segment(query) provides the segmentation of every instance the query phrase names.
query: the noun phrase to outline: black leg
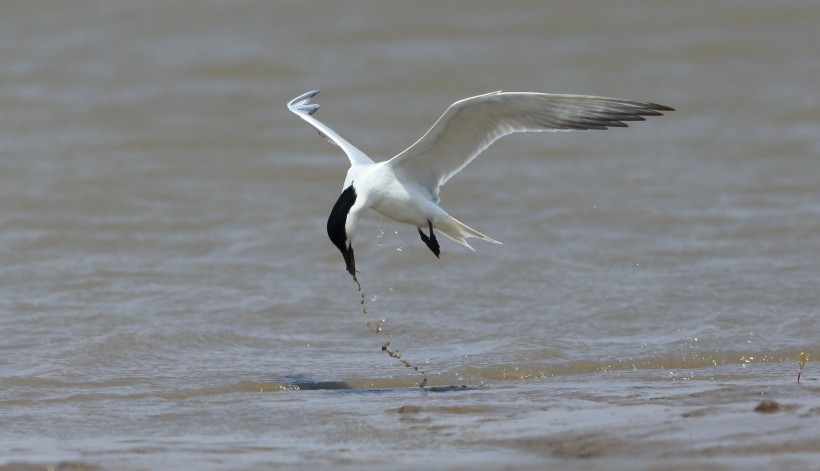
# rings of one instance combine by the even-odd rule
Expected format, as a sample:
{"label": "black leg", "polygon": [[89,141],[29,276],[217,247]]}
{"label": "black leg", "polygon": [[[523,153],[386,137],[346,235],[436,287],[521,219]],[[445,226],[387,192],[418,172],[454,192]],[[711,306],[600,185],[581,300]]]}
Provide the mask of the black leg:
{"label": "black leg", "polygon": [[428,224],[430,236],[425,235],[421,229],[422,228],[417,228],[422,241],[427,245],[436,257],[440,258],[440,247],[433,230],[432,222],[428,220]]}

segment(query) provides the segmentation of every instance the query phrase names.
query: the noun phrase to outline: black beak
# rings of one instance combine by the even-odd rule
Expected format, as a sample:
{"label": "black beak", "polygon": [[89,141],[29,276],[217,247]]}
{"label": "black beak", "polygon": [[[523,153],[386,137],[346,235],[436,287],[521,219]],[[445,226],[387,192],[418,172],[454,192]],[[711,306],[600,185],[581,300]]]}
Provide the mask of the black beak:
{"label": "black beak", "polygon": [[355,260],[354,256],[354,252],[352,246],[348,245],[347,249],[342,251],[343,256],[345,261],[347,271],[353,276],[354,280],[356,279]]}
{"label": "black beak", "polygon": [[356,281],[355,261],[351,241],[347,239],[346,228],[346,222],[349,211],[356,201],[356,193],[352,183],[348,188],[343,191],[334,206],[328,219],[327,226],[327,232],[329,237],[333,243],[341,252],[345,261],[347,271],[353,276]]}

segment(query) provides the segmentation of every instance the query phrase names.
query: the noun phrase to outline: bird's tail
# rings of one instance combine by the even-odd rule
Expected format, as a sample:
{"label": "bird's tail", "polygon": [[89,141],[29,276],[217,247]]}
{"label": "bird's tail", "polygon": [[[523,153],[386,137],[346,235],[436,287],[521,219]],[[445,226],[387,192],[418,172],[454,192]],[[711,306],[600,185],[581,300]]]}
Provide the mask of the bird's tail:
{"label": "bird's tail", "polygon": [[434,228],[442,234],[454,241],[472,250],[475,250],[466,242],[466,238],[472,237],[481,239],[485,241],[497,244],[501,244],[501,242],[495,240],[469,227],[452,217],[448,215],[446,219],[435,224],[434,223]]}

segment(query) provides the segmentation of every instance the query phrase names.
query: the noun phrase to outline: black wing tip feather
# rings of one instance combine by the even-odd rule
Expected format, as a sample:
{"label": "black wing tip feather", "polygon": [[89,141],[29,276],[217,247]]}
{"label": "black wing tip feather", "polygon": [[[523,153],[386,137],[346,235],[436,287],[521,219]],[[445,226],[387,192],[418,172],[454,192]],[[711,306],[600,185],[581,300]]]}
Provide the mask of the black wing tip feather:
{"label": "black wing tip feather", "polygon": [[598,117],[600,119],[591,118],[583,124],[590,124],[589,129],[606,129],[610,127],[630,127],[626,122],[633,122],[646,121],[646,116],[662,116],[664,112],[675,111],[675,109],[664,105],[653,103],[627,101],[621,103],[632,108],[625,107],[621,109],[609,110]]}
{"label": "black wing tip feather", "polygon": [[675,109],[667,106],[653,103],[635,103],[636,109],[628,113],[638,116],[661,116],[665,112],[675,111]]}
{"label": "black wing tip feather", "polygon": [[585,116],[579,116],[571,118],[562,122],[552,123],[555,128],[569,130],[605,130],[609,128],[620,128],[629,127],[628,122],[635,122],[646,121],[646,116],[660,116],[664,114],[660,111],[675,111],[672,108],[661,105],[633,102],[628,102],[633,108],[608,109],[604,111],[590,112]]}
{"label": "black wing tip feather", "polygon": [[[675,111],[675,109],[667,106],[654,103],[647,103],[647,107],[651,110],[660,112],[661,111]],[[663,113],[657,113],[659,115]]]}

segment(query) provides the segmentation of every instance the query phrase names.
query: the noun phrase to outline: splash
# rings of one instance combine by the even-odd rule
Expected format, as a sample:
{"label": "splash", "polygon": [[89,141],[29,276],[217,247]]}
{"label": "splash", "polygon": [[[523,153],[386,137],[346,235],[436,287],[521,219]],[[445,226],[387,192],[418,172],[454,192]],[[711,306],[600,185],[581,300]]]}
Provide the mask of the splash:
{"label": "splash", "polygon": [[[354,280],[357,284],[361,297],[360,305],[362,306],[362,314],[368,317],[366,325],[369,330],[376,334],[385,335],[389,339],[382,344],[381,348],[387,355],[396,360],[406,367],[422,374],[422,379],[418,385],[421,389],[426,386],[428,379],[425,371],[414,365],[408,360],[403,358],[399,350],[390,348],[392,336],[390,332],[382,327],[382,324],[372,318],[366,303],[366,295],[358,281],[354,276]],[[374,295],[372,302],[376,299]]]}

